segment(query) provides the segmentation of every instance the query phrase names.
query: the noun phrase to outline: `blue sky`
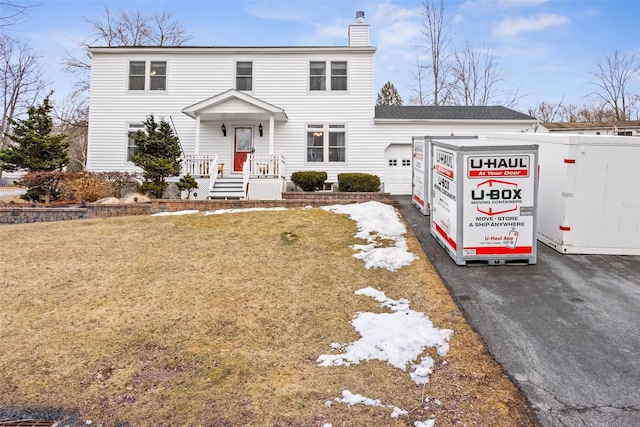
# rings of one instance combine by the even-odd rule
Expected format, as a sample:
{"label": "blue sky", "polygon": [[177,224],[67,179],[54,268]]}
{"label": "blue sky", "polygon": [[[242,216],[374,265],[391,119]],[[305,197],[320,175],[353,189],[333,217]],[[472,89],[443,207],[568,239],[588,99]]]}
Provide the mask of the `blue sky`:
{"label": "blue sky", "polygon": [[[66,51],[77,52],[79,40],[86,39],[91,29],[82,17],[99,14],[106,4],[114,13],[121,10],[168,11],[193,34],[192,45],[222,46],[315,45],[346,46],[348,25],[355,21],[355,11],[363,10],[371,31],[371,44],[378,48],[375,58],[375,76],[376,94],[386,81],[391,81],[406,101],[410,96],[410,86],[416,83],[412,76],[422,42],[419,0],[359,1],[342,0],[166,1],[81,1],[41,0],[31,2],[30,17],[13,35],[27,42],[48,64],[47,70],[57,97],[63,97],[68,91],[72,78],[63,72],[60,58]],[[640,55],[640,32],[637,21],[640,14],[640,0],[557,0],[477,0],[459,1],[447,0],[445,7],[455,34],[454,45],[461,46],[468,42],[477,48],[490,48],[498,58],[504,77],[501,87],[504,91],[517,91],[522,97],[515,108],[524,112],[539,101],[585,103],[584,97],[595,88],[587,84],[593,64],[616,51]],[[635,82],[634,93],[640,93],[640,82]]]}

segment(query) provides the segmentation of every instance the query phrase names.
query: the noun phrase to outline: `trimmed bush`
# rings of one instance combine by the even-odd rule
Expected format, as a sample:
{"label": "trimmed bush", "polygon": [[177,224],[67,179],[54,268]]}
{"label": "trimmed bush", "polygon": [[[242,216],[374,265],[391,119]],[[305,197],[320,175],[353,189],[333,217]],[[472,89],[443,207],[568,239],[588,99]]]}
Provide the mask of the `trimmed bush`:
{"label": "trimmed bush", "polygon": [[365,173],[343,173],[338,175],[339,191],[346,192],[378,192],[380,187],[380,179],[378,176]]}
{"label": "trimmed bush", "polygon": [[316,191],[323,188],[324,183],[327,179],[327,173],[322,171],[300,171],[292,173],[291,178],[292,182],[298,186],[304,191]]}

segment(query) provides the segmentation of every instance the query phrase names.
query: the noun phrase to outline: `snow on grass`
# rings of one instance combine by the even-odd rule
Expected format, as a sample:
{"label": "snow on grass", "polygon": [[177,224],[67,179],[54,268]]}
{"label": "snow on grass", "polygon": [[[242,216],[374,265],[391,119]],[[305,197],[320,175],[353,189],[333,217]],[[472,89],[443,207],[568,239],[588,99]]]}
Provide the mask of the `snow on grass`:
{"label": "snow on grass", "polygon": [[342,393],[343,398],[336,398],[333,400],[352,406],[358,404],[363,404],[369,406],[382,406],[380,399],[371,399],[363,396],[359,394],[354,394],[348,390],[344,390]]}
{"label": "snow on grass", "polygon": [[183,215],[187,215],[199,213],[199,210],[181,210],[183,211],[169,212],[161,212],[150,215],[152,216],[166,216]]}
{"label": "snow on grass", "polygon": [[423,357],[419,363],[414,362],[427,347],[435,347],[439,355],[444,356],[448,352],[449,346],[448,340],[454,331],[436,328],[425,314],[411,310],[406,300],[394,300],[387,297],[383,292],[368,287],[355,292],[359,295],[371,296],[379,302],[381,306],[390,308],[392,313],[380,313],[362,312],[355,315],[351,323],[356,330],[362,336],[360,340],[347,344],[342,354],[325,354],[318,357],[317,362],[322,366],[347,366],[368,360],[377,360],[384,361],[395,367],[404,371],[411,369],[411,378],[418,384],[426,384],[434,362],[430,357]]}
{"label": "snow on grass", "polygon": [[[402,236],[406,233],[406,228],[399,218],[394,207],[378,202],[372,201],[366,203],[342,205],[334,205],[323,207],[323,209],[339,214],[348,214],[356,223],[359,230],[355,237],[367,240],[368,244],[364,245],[354,245],[352,249],[361,251],[353,256],[365,261],[365,268],[385,268],[393,272],[404,266],[411,264],[417,257],[408,250],[406,239]],[[393,241],[395,245],[386,247],[379,247],[380,239]]]}
{"label": "snow on grass", "polygon": [[205,215],[216,215],[230,213],[254,212],[271,211],[281,211],[288,210],[288,208],[280,207],[276,207],[272,208],[253,208],[231,209],[222,209],[213,211],[209,211],[205,212]]}
{"label": "snow on grass", "polygon": [[[347,344],[331,343],[331,348],[335,351],[344,351],[339,354],[326,354],[318,356],[317,363],[321,366],[347,366],[369,360],[381,360],[405,372],[409,369],[411,379],[417,384],[424,384],[428,382],[434,366],[434,360],[428,356],[419,357],[427,347],[435,347],[439,356],[445,356],[449,349],[449,339],[453,333],[452,330],[435,328],[426,314],[410,310],[410,301],[406,299],[395,300],[387,297],[385,293],[371,287],[365,287],[354,294],[371,297],[390,312],[382,313],[360,312],[352,318],[352,324],[362,337],[357,341]],[[409,251],[405,237],[406,230],[394,207],[378,202],[369,202],[358,204],[326,206],[322,209],[339,214],[348,214],[356,223],[359,230],[355,237],[367,240],[367,245],[354,245],[354,249],[361,251],[353,256],[365,260],[365,268],[385,268],[392,271],[411,264],[417,257]],[[383,405],[379,399],[373,399],[344,390],[341,397],[333,400],[351,406],[358,404],[393,408],[390,416],[394,418],[408,414],[407,411],[392,405]],[[287,210],[287,208],[249,208],[247,209],[227,209],[205,212],[205,215],[260,211]],[[414,427],[433,427],[435,423],[434,419],[423,421],[415,421]],[[391,240],[395,246],[379,247],[380,240]],[[330,406],[332,402],[327,400],[326,404]],[[328,422],[324,427],[331,427]]]}

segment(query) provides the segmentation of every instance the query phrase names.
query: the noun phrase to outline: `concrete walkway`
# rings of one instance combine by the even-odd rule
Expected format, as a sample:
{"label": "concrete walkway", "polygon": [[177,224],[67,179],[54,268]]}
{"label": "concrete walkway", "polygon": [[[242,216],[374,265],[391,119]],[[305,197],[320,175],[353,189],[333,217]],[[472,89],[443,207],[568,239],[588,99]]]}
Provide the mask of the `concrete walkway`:
{"label": "concrete walkway", "polygon": [[429,216],[424,216],[411,204],[409,196],[393,197],[398,200],[401,213],[417,236],[424,250],[468,320],[481,336],[493,356],[523,392],[541,426],[640,427],[640,256],[563,255],[543,244],[538,244],[537,265],[476,266],[457,266],[429,232]]}

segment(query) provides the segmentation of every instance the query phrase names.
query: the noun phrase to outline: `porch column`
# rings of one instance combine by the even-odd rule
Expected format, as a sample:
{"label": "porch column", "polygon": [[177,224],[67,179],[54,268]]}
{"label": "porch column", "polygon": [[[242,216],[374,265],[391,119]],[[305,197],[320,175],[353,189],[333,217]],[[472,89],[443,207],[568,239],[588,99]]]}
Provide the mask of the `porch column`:
{"label": "porch column", "polygon": [[197,155],[199,154],[200,138],[200,126],[201,116],[198,114],[195,119],[196,119],[195,138],[194,154]]}
{"label": "porch column", "polygon": [[274,130],[275,124],[274,116],[272,113],[269,118],[269,154],[272,155],[274,154],[274,142],[275,128]]}

